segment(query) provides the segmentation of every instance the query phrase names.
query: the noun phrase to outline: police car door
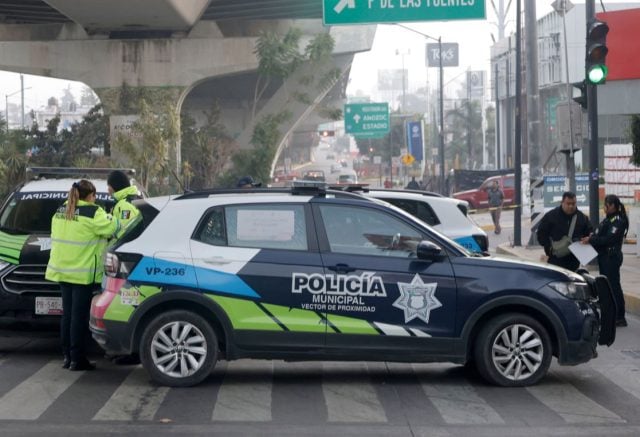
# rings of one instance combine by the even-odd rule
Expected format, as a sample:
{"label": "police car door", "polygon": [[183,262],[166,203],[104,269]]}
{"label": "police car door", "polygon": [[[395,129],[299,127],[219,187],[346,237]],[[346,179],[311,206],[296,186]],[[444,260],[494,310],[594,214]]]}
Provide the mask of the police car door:
{"label": "police car door", "polygon": [[[327,347],[332,348],[348,348],[364,344],[386,352],[415,348],[416,352],[448,352],[451,342],[436,340],[453,336],[456,308],[456,286],[451,265],[447,256],[432,261],[418,260],[415,254],[418,243],[427,238],[423,231],[392,211],[373,205],[358,206],[342,203],[337,199],[317,199],[314,203],[314,215],[319,225],[319,242],[325,270],[323,281],[308,281],[300,291],[307,298],[324,304],[327,317]],[[367,336],[366,342],[361,338]]]}
{"label": "police car door", "polygon": [[197,231],[191,241],[191,248],[197,275],[199,287],[224,309],[233,327],[234,340],[237,346],[260,350],[286,349],[292,351],[302,351],[324,347],[326,325],[322,317],[310,306],[302,305],[301,296],[292,291],[292,278],[297,274],[311,275],[322,274],[323,269],[312,224],[307,220],[311,215],[309,203],[305,202],[292,203],[244,204],[220,206],[212,208],[206,212]]}

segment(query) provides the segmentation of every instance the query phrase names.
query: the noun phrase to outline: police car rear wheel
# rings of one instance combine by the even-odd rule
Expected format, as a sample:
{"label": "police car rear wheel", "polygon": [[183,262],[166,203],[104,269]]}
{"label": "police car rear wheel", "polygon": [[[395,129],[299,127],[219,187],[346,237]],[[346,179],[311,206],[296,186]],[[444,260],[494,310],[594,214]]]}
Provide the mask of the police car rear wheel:
{"label": "police car rear wheel", "polygon": [[551,340],[546,330],[538,321],[526,315],[513,313],[499,316],[489,321],[482,329],[478,335],[475,350],[475,359],[479,373],[486,380],[491,383],[502,386],[528,386],[536,383],[547,373],[552,356]]}
{"label": "police car rear wheel", "polygon": [[200,315],[184,310],[176,310],[161,315],[152,320],[145,330],[141,342],[140,353],[141,361],[153,380],[163,385],[178,387],[192,386],[200,382],[208,376],[216,363],[218,345],[215,333],[210,325]]}

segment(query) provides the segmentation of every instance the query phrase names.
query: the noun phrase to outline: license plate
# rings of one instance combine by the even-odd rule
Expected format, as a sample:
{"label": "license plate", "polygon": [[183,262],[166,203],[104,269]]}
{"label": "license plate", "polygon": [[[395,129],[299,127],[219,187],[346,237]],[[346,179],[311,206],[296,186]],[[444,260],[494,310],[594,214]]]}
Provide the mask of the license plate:
{"label": "license plate", "polygon": [[62,297],[35,297],[35,314],[42,315],[62,315],[63,311],[62,306]]}

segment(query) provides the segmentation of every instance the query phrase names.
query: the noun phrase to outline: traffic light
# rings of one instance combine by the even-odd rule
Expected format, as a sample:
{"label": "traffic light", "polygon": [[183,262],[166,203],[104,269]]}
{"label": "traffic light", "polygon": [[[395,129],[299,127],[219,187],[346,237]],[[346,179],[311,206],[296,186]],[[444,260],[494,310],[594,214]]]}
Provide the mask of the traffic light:
{"label": "traffic light", "polygon": [[580,91],[580,95],[578,96],[573,97],[573,100],[580,105],[583,109],[587,109],[588,104],[587,97],[586,84],[586,80],[583,80],[583,81],[572,83],[572,86],[576,88]]}
{"label": "traffic light", "polygon": [[606,66],[605,61],[608,50],[606,43],[606,37],[609,31],[609,26],[604,22],[594,18],[588,24],[587,28],[586,51],[586,79],[590,84],[597,85],[605,82],[608,70]]}

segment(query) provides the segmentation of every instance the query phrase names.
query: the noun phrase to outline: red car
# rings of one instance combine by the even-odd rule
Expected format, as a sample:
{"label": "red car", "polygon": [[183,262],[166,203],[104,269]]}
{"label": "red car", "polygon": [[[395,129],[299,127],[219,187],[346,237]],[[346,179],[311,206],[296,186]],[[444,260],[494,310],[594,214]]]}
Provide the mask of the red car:
{"label": "red car", "polygon": [[493,176],[486,179],[478,188],[470,190],[458,192],[453,194],[454,198],[467,201],[471,209],[477,209],[488,208],[488,192],[494,181],[498,181],[500,187],[504,194],[504,206],[509,206],[514,204],[515,193],[514,192],[514,174],[506,174],[508,175]]}
{"label": "red car", "polygon": [[282,169],[278,169],[274,172],[273,181],[273,182],[294,181],[298,179],[299,179],[299,173],[295,171],[291,171],[287,173]]}

